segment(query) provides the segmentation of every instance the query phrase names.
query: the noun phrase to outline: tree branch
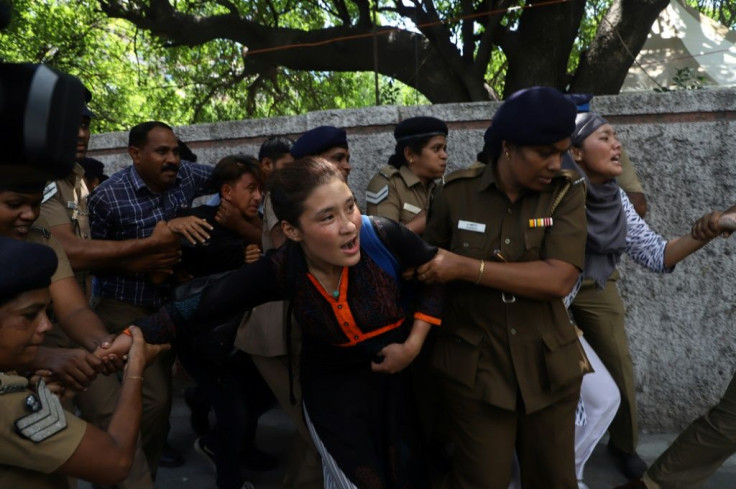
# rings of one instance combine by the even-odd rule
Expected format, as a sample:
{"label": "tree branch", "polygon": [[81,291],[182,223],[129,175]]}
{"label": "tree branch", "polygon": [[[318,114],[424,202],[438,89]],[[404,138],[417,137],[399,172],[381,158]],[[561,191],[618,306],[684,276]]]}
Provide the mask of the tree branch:
{"label": "tree branch", "polygon": [[646,40],[652,25],[660,13],[669,4],[669,0],[615,0],[601,22],[595,37],[589,48],[581,54],[579,66],[571,82],[571,91],[601,94],[613,94],[618,93],[631,66]]}

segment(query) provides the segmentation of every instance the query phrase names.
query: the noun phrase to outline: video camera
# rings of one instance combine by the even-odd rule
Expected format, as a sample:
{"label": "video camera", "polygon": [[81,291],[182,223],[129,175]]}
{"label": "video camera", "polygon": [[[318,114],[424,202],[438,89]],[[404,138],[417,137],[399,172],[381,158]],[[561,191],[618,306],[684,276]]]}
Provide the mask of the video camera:
{"label": "video camera", "polygon": [[[76,77],[58,72],[44,65],[0,63],[0,161],[0,179],[13,178],[18,167],[33,168],[53,180],[70,174],[75,159],[76,139],[84,105],[85,88]],[[4,29],[10,21],[10,8],[7,2],[0,0],[0,30]]]}

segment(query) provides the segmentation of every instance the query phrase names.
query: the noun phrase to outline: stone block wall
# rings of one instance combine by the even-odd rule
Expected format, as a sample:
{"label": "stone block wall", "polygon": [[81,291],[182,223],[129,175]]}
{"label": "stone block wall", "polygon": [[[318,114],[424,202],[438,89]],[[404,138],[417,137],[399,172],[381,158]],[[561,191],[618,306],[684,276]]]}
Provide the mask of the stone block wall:
{"label": "stone block wall", "polygon": [[[672,274],[660,276],[644,270],[626,257],[622,260],[620,288],[627,307],[627,326],[636,373],[641,427],[647,431],[677,430],[702,413],[721,396],[736,367],[736,237],[730,240],[718,239],[677,266]],[[669,239],[688,233],[692,222],[709,210],[736,205],[736,88],[668,93],[638,93],[594,98],[591,109],[602,113],[614,124],[636,168],[647,195],[650,208],[646,219],[653,229]],[[175,128],[177,135],[189,144],[202,163],[214,164],[225,155],[237,152],[256,154],[261,143],[272,134],[296,137],[307,129],[327,124],[347,128],[353,168],[349,182],[362,206],[365,186],[394,150],[393,128],[400,120],[417,115],[431,115],[445,120],[450,128],[448,142],[450,158],[448,171],[471,164],[482,145],[482,136],[498,103],[486,102],[412,107],[383,106],[360,109],[322,111],[299,116],[198,125]],[[126,132],[93,135],[89,154],[105,162],[109,173],[129,165]]]}

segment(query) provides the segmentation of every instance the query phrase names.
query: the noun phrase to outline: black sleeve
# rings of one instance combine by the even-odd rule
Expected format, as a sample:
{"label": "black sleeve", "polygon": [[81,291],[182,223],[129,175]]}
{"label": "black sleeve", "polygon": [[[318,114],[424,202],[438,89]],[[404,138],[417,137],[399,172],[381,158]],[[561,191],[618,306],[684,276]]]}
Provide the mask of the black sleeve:
{"label": "black sleeve", "polygon": [[429,245],[419,236],[407,228],[402,224],[384,217],[372,216],[371,218],[374,224],[377,234],[384,244],[399,262],[401,269],[418,266],[425,263],[433,258],[437,251],[437,247]]}
{"label": "black sleeve", "polygon": [[273,257],[277,250],[257,262],[242,267],[220,280],[208,286],[200,293],[181,300],[167,303],[156,313],[134,323],[140,327],[148,343],[167,343],[178,337],[197,334],[209,330],[239,314],[243,314],[254,306],[267,302],[285,299],[285,292],[278,282],[276,270],[277,265]]}

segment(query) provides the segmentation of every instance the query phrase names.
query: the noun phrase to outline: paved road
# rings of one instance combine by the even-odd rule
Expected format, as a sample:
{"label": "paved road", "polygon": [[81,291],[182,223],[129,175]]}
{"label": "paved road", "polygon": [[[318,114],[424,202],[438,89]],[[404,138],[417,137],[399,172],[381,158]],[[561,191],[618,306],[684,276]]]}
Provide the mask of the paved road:
{"label": "paved road", "polygon": [[[169,439],[172,445],[182,450],[186,459],[186,464],[181,467],[173,469],[160,469],[155,489],[216,489],[213,467],[192,449],[195,437],[189,426],[187,408],[184,404],[182,396],[185,383],[178,379],[175,383],[176,395],[171,419],[172,429]],[[264,415],[260,421],[257,435],[259,448],[278,456],[281,462],[276,470],[263,473],[246,472],[247,477],[254,483],[257,489],[275,489],[279,488],[287,458],[290,441],[295,432],[288,419],[280,409],[274,409]],[[590,489],[610,489],[627,481],[613,467],[604,443],[600,443],[586,467],[585,480]],[[640,438],[639,452],[649,464],[661,453],[676,436],[673,432],[669,434],[643,434]],[[736,456],[728,460],[724,465],[706,484],[705,489],[736,489]],[[89,485],[80,483],[80,489],[90,489]]]}

